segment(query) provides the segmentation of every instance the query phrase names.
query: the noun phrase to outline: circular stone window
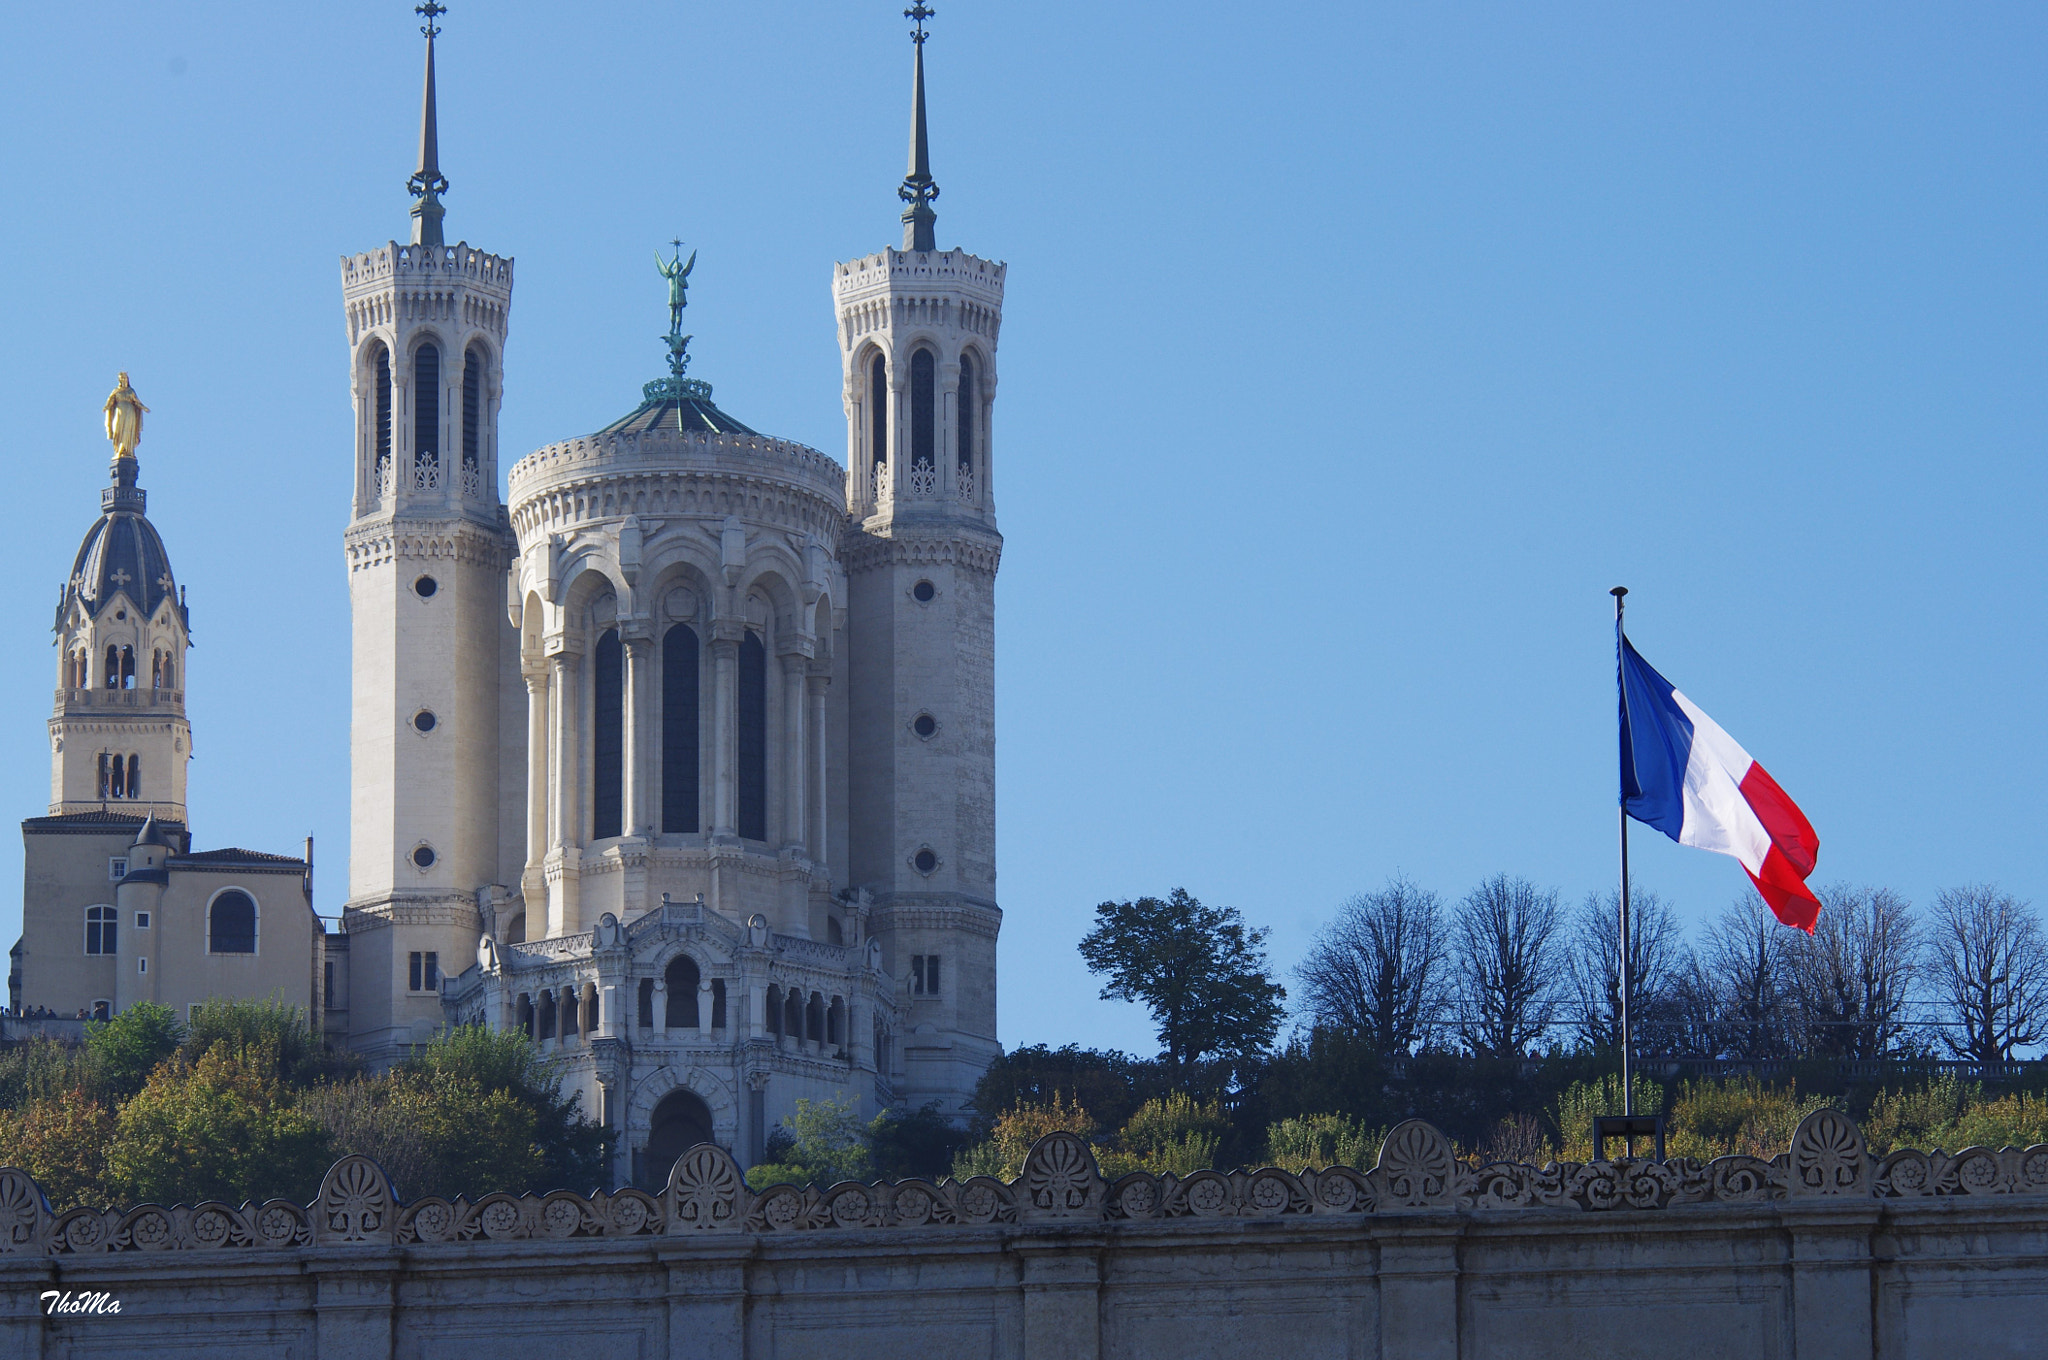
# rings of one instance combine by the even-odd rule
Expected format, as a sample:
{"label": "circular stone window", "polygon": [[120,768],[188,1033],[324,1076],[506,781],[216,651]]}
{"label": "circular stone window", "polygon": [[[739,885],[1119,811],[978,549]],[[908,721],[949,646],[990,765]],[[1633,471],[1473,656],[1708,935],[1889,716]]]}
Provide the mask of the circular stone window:
{"label": "circular stone window", "polygon": [[414,584],[415,592],[422,598],[430,598],[438,591],[438,582],[431,575],[423,575],[416,580]]}
{"label": "circular stone window", "polygon": [[928,603],[935,597],[936,589],[932,582],[928,580],[920,580],[912,588],[913,597],[920,603]]}
{"label": "circular stone window", "polygon": [[918,850],[912,863],[920,874],[930,874],[937,867],[937,857],[929,848]]}
{"label": "circular stone window", "polygon": [[936,721],[928,712],[917,716],[912,725],[915,733],[921,738],[929,739],[936,733],[937,727]]}
{"label": "circular stone window", "polygon": [[419,869],[426,869],[432,867],[437,858],[435,851],[430,846],[421,845],[412,852],[412,860]]}
{"label": "circular stone window", "polygon": [[428,733],[434,730],[437,724],[437,717],[432,711],[423,709],[414,715],[413,724],[420,733]]}

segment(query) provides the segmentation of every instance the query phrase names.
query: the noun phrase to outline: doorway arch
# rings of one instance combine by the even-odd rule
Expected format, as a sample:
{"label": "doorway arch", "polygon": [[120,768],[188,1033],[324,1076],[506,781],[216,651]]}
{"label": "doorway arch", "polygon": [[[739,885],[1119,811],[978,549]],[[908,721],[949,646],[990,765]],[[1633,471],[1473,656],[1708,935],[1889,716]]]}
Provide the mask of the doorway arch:
{"label": "doorway arch", "polygon": [[711,1110],[703,1099],[688,1089],[678,1088],[665,1095],[655,1107],[650,1122],[648,1139],[642,1160],[643,1176],[650,1185],[664,1185],[676,1160],[690,1148],[698,1144],[714,1141]]}

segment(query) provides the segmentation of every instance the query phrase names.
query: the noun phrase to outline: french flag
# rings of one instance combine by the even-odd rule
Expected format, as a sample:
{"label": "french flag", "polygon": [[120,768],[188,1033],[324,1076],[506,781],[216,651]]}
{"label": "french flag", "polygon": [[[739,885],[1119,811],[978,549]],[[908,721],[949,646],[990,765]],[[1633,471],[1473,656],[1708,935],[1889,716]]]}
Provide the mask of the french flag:
{"label": "french flag", "polygon": [[1733,856],[1743,864],[1756,888],[1781,922],[1812,934],[1821,906],[1805,881],[1815,868],[1819,838],[1805,816],[1772,778],[1739,744],[1644,660],[1623,635],[1620,640],[1622,693],[1620,735],[1622,800],[1626,814],[1683,844]]}

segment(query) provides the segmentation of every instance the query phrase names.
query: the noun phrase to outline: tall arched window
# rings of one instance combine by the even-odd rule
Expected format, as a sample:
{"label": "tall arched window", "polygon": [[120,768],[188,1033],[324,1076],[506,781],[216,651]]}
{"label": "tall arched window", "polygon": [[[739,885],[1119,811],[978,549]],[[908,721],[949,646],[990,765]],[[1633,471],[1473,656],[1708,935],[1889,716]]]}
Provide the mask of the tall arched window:
{"label": "tall arched window", "polygon": [[[957,397],[958,413],[958,441],[957,462],[961,471],[971,477],[977,465],[977,434],[980,403],[977,365],[971,356],[963,354],[960,364],[960,377]],[[972,485],[964,480],[962,485]]]}
{"label": "tall arched window", "polygon": [[654,1024],[654,984],[652,979],[642,978],[638,985],[637,1023],[642,1028],[652,1028]]}
{"label": "tall arched window", "polygon": [[474,469],[480,466],[483,373],[484,363],[482,354],[476,346],[471,346],[465,351],[462,390],[463,412],[462,461],[465,469]]}
{"label": "tall arched window", "polygon": [[759,635],[749,630],[740,645],[738,662],[737,771],[737,832],[742,839],[766,840],[767,778],[766,649]]}
{"label": "tall arched window", "polygon": [[104,905],[89,906],[86,911],[85,940],[84,952],[88,955],[110,955],[116,953],[117,935],[117,913],[115,907]]}
{"label": "tall arched window", "polygon": [[163,669],[163,652],[159,649],[153,649],[152,660],[152,689],[159,689],[163,687],[162,673]]}
{"label": "tall arched window", "polygon": [[215,954],[254,954],[257,949],[257,914],[255,902],[246,892],[230,889],[216,897],[209,909],[208,952]]}
{"label": "tall arched window", "polygon": [[167,689],[173,689],[177,687],[175,675],[175,661],[173,652],[165,651],[162,670],[163,678],[163,687]]}
{"label": "tall arched window", "polygon": [[594,652],[593,698],[594,726],[592,745],[592,835],[599,839],[622,835],[624,733],[623,728],[623,648],[616,628],[601,634]]}
{"label": "tall arched window", "polygon": [[696,1028],[699,1022],[698,990],[701,978],[697,963],[687,955],[679,955],[667,965],[664,980],[667,995],[664,1028]]}
{"label": "tall arched window", "polygon": [[110,784],[109,755],[102,751],[98,755],[97,778],[97,798],[104,800],[110,797]]}
{"label": "tall arched window", "polygon": [[121,688],[134,689],[135,671],[134,650],[128,646],[121,646],[120,653]]}
{"label": "tall arched window", "polygon": [[390,462],[392,446],[392,373],[389,352],[380,345],[377,350],[374,365],[374,378],[375,461],[380,472]]}
{"label": "tall arched window", "polygon": [[127,762],[127,797],[132,800],[141,798],[139,771],[139,754],[129,754]]}
{"label": "tall arched window", "polygon": [[889,449],[889,387],[885,359],[877,353],[871,361],[869,374],[870,384],[869,401],[873,463],[878,465],[887,462]]}
{"label": "tall arched window", "polygon": [[936,402],[936,360],[931,350],[921,348],[912,355],[911,372],[911,466],[936,467],[937,431]]}
{"label": "tall arched window", "polygon": [[106,651],[105,688],[116,689],[120,687],[120,649],[114,645],[109,645]]}
{"label": "tall arched window", "polygon": [[116,753],[109,758],[110,777],[109,796],[114,799],[126,798],[126,762],[120,754]]}
{"label": "tall arched window", "polygon": [[440,404],[441,369],[439,348],[429,341],[421,345],[415,353],[413,379],[415,468],[422,470],[439,465],[441,423]]}
{"label": "tall arched window", "polygon": [[668,630],[663,639],[662,668],[662,831],[695,833],[701,829],[699,794],[700,769],[699,742],[699,640],[692,627],[679,623]]}

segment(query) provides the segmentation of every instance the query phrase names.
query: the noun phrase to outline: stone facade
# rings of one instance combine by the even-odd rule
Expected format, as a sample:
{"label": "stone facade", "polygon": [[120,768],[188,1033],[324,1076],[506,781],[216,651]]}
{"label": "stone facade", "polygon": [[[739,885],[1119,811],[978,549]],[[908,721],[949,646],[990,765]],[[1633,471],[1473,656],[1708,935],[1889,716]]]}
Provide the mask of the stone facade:
{"label": "stone facade", "polygon": [[[2048,1147],[1872,1156],[1846,1116],[1813,1114],[1776,1158],[1467,1166],[1437,1130],[1415,1121],[1391,1130],[1373,1169],[1133,1175],[1106,1183],[1081,1139],[1054,1133],[1035,1146],[1018,1181],[904,1182],[748,1192],[730,1155],[709,1144],[685,1152],[658,1191],[401,1200],[373,1162],[348,1157],[331,1169],[316,1201],[51,1212],[25,1174],[0,1170],[0,1358],[82,1356],[480,1357],[553,1346],[635,1357],[1042,1357],[1046,1360],[1206,1357],[1778,1357],[1782,1360],[2037,1356],[2048,1329]],[[42,1317],[40,1295],[117,1297],[121,1311]]]}

